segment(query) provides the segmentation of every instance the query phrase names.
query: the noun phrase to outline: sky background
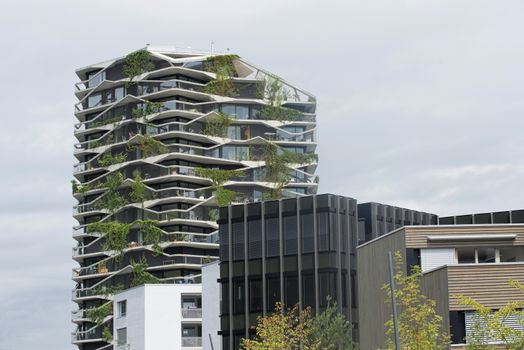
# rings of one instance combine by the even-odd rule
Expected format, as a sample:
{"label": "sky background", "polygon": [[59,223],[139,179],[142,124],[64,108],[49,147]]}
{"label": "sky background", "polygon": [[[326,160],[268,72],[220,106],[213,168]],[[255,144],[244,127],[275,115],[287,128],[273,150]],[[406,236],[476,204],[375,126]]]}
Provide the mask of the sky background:
{"label": "sky background", "polygon": [[320,191],[352,196],[360,201],[377,201],[446,215],[520,208],[524,207],[523,179],[524,175],[524,88],[523,1],[429,0],[260,1],[66,0],[4,0],[0,14],[0,99],[1,103],[0,171],[0,350],[75,349],[70,343],[70,321],[72,280],[71,237],[73,199],[69,190],[73,162],[73,85],[77,80],[73,69],[126,54],[149,44],[208,49],[214,40],[216,50],[229,50],[317,95]]}

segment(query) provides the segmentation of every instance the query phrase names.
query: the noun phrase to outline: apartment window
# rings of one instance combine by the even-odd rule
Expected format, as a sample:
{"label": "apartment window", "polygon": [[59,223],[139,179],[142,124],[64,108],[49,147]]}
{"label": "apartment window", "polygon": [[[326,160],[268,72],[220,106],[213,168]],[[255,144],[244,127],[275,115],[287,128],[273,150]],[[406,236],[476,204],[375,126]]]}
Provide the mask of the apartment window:
{"label": "apartment window", "polygon": [[262,233],[261,224],[262,226],[261,220],[253,220],[248,222],[248,240],[249,244],[248,251],[248,255],[249,259],[257,258],[261,258],[262,246]]}
{"label": "apartment window", "polygon": [[124,327],[124,328],[117,329],[117,345],[126,345],[127,343],[127,328]]}
{"label": "apartment window", "polygon": [[284,252],[287,256],[289,254],[297,254],[297,220],[296,216],[287,216],[283,218]]}
{"label": "apartment window", "polygon": [[91,108],[100,105],[102,102],[102,97],[101,93],[95,93],[97,94],[92,94],[92,95],[88,97],[88,108]]}
{"label": "apartment window", "polygon": [[513,247],[503,247],[499,249],[500,261],[505,263],[508,262],[523,262],[524,260],[524,247],[520,246],[517,246]]}
{"label": "apartment window", "polygon": [[262,311],[263,307],[263,303],[262,296],[263,298],[262,281],[260,280],[250,280],[249,283],[249,311],[251,312],[255,312]]}
{"label": "apartment window", "polygon": [[117,304],[117,313],[118,317],[124,317],[126,316],[127,302],[126,300],[122,300],[124,301],[119,301]]}
{"label": "apartment window", "polygon": [[457,259],[459,264],[474,263],[476,262],[475,257],[475,249],[473,248],[458,248],[457,251]]}
{"label": "apartment window", "polygon": [[302,253],[312,253],[314,249],[314,235],[313,218],[313,214],[301,214],[302,248]]}
{"label": "apartment window", "polygon": [[278,277],[268,277],[266,281],[267,295],[266,293],[267,299],[267,311],[271,312],[275,310],[276,303],[280,301],[280,281]]}
{"label": "apartment window", "polygon": [[299,301],[298,288],[298,276],[296,275],[292,275],[290,276],[285,276],[284,279],[284,285],[285,301],[286,307],[291,308]]}
{"label": "apartment window", "polygon": [[496,261],[496,256],[495,249],[493,248],[479,248],[475,251],[477,251],[477,262],[480,263],[495,263]]}
{"label": "apartment window", "polygon": [[279,256],[279,246],[280,242],[279,237],[279,218],[270,218],[265,220],[266,228],[266,250],[267,248],[266,255],[268,257],[272,257]]}
{"label": "apartment window", "polygon": [[234,297],[233,312],[236,313],[244,313],[244,298],[245,294],[244,289],[244,282],[242,281],[234,281],[233,284],[234,288],[233,299]]}

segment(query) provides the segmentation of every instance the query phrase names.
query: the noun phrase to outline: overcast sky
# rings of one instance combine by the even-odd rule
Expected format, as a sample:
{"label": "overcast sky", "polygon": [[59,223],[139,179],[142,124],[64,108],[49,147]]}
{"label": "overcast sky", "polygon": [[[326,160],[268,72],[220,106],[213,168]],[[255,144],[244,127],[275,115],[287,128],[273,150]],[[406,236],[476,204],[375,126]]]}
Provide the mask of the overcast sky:
{"label": "overcast sky", "polygon": [[257,1],[69,0],[4,0],[0,12],[0,98],[2,102],[0,207],[0,350],[73,349],[70,339],[71,288],[71,249],[73,245],[70,184],[73,162],[73,84],[77,81],[73,69],[131,52],[148,43],[207,49],[214,40],[216,50],[230,50],[318,96],[318,126],[320,191],[352,196],[360,201],[378,201],[446,215],[524,207],[523,177],[524,173],[524,88],[523,1],[438,0],[288,1],[261,0]]}

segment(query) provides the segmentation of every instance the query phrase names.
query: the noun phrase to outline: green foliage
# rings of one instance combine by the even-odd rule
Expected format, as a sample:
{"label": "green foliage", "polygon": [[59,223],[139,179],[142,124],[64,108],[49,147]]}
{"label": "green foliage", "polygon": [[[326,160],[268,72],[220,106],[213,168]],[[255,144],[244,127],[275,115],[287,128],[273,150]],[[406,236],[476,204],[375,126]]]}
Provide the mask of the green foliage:
{"label": "green foliage", "polygon": [[105,327],[103,328],[102,337],[105,342],[110,343],[113,341],[113,336],[111,332],[109,327]]}
{"label": "green foliage", "polygon": [[[406,276],[403,272],[403,260],[400,252],[396,252],[395,257],[395,272],[394,279],[396,287],[396,299],[399,310],[398,321],[401,348],[407,350],[442,350],[447,349],[450,343],[450,338],[446,331],[442,329],[442,317],[436,313],[436,306],[435,301],[428,298],[421,293],[420,280],[422,274],[420,266],[415,266],[412,270],[411,274]],[[391,350],[395,350],[394,329],[394,324],[392,318],[385,323],[387,329],[386,333],[388,337],[386,345],[386,349]],[[387,302],[391,302],[391,289],[389,283],[382,288],[388,293]]]}
{"label": "green foliage", "polygon": [[134,202],[141,203],[143,208],[143,202],[146,201],[147,197],[147,189],[144,183],[139,171],[134,171],[136,172],[133,172],[134,177],[134,181],[131,185],[130,199],[134,201]]}
{"label": "green foliage", "polygon": [[282,198],[282,188],[289,182],[290,172],[289,164],[306,164],[318,160],[318,156],[316,154],[306,153],[296,153],[281,149],[273,143],[268,143],[263,146],[263,158],[265,162],[266,172],[265,177],[265,181],[270,182],[275,184],[275,187],[265,192],[264,197],[266,200]]}
{"label": "green foliage", "polygon": [[119,284],[115,285],[109,286],[102,286],[100,285],[94,288],[94,292],[93,290],[94,295],[101,295],[105,297],[106,298],[123,290],[123,285]]}
{"label": "green foliage", "polygon": [[155,155],[157,155],[169,152],[169,148],[159,141],[155,139],[149,135],[139,135],[138,142],[137,144],[130,145],[129,143],[127,147],[128,151],[140,150],[143,158],[146,158]]}
{"label": "green foliage", "polygon": [[274,313],[257,319],[258,323],[256,327],[256,336],[252,339],[242,339],[242,349],[249,350],[319,350],[323,349],[320,344],[311,335],[313,327],[313,322],[310,309],[308,308],[299,313],[297,306],[290,310],[285,310],[281,303],[277,303],[276,308]]}
{"label": "green foliage", "polygon": [[92,223],[88,225],[88,230],[91,232],[99,232],[105,235],[105,241],[102,246],[103,251],[115,251],[121,254],[128,246],[128,235],[132,224],[126,224],[114,221],[110,221],[106,222],[98,222]]}
{"label": "green foliage", "polygon": [[101,325],[106,317],[112,314],[113,310],[112,306],[112,302],[109,302],[102,305],[87,310],[86,313],[87,318],[88,318],[94,322],[98,325]]}
{"label": "green foliage", "polygon": [[258,114],[261,119],[270,120],[275,120],[283,122],[291,121],[295,121],[300,119],[301,114],[299,111],[289,108],[278,106],[272,106],[268,105],[263,107],[262,107]]}
{"label": "green foliage", "polygon": [[204,134],[209,136],[226,137],[227,135],[228,128],[231,124],[234,118],[225,113],[219,112],[215,115],[212,115],[207,119],[207,123],[205,128],[203,131]]}
{"label": "green foliage", "polygon": [[109,150],[100,158],[98,160],[98,166],[102,167],[106,167],[117,164],[125,162],[127,159],[127,154],[122,152],[123,153],[119,153],[114,156],[112,154]]}
{"label": "green foliage", "polygon": [[162,254],[162,250],[160,244],[163,232],[158,226],[159,222],[155,220],[138,220],[134,223],[138,224],[143,235],[143,243],[146,245],[152,244],[153,248],[153,254],[157,256],[158,255]]}
{"label": "green foliage", "polygon": [[95,122],[88,123],[88,128],[93,128],[106,125],[109,124],[115,123],[123,120],[121,116],[117,116],[109,119],[102,119],[94,121]]}
{"label": "green foliage", "polygon": [[336,302],[332,302],[329,296],[327,300],[328,304],[324,311],[312,319],[311,337],[314,343],[319,344],[321,349],[332,350],[348,350],[357,348],[352,339],[352,330],[351,323],[346,320],[343,315],[338,312],[337,306]]}
{"label": "green foliage", "polygon": [[208,212],[208,217],[209,221],[217,221],[218,219],[218,210],[214,209],[213,209]]}
{"label": "green foliage", "polygon": [[146,101],[143,105],[142,107],[138,107],[138,106],[132,109],[131,114],[132,118],[135,119],[141,118],[151,114],[158,113],[161,111],[163,104],[159,102],[154,102]]}
{"label": "green foliage", "polygon": [[72,188],[72,192],[73,194],[78,192],[79,188],[79,184],[77,180],[75,179],[73,179],[69,182],[71,182]]}
{"label": "green foliage", "polygon": [[[490,350],[499,348],[491,342],[495,341],[500,343],[508,350],[520,350],[524,349],[524,332],[510,326],[507,321],[514,317],[520,327],[524,327],[524,312],[522,309],[524,306],[524,302],[520,301],[510,301],[498,310],[493,310],[481,304],[470,297],[459,295],[459,303],[475,311],[471,326],[472,332],[467,336],[466,341],[468,350]],[[524,293],[524,285],[514,280],[510,280],[509,285]]]}
{"label": "green foliage", "polygon": [[134,77],[135,77],[153,69],[154,69],[154,66],[150,60],[150,54],[148,50],[143,49],[138,51],[131,53],[126,56],[124,65],[123,70],[123,75],[129,79],[129,83],[131,84]]}
{"label": "green foliage", "polygon": [[146,271],[148,266],[145,257],[142,257],[139,262],[132,261],[131,263],[133,275],[131,286],[138,286],[144,284],[156,284],[161,282],[160,279],[154,276]]}
{"label": "green foliage", "polygon": [[233,61],[239,57],[236,55],[222,55],[216,56],[208,57],[204,63],[204,70],[215,73],[216,75],[216,79],[210,82],[204,87],[204,92],[224,96],[235,97],[238,95],[238,91],[231,78],[236,75],[236,70]]}
{"label": "green foliage", "polygon": [[226,206],[232,202],[232,201],[238,194],[234,191],[223,188],[223,184],[230,180],[232,177],[236,177],[245,176],[245,172],[242,170],[230,170],[218,169],[200,168],[196,168],[195,173],[200,176],[211,179],[212,183],[212,187],[216,192],[216,199],[219,206]]}

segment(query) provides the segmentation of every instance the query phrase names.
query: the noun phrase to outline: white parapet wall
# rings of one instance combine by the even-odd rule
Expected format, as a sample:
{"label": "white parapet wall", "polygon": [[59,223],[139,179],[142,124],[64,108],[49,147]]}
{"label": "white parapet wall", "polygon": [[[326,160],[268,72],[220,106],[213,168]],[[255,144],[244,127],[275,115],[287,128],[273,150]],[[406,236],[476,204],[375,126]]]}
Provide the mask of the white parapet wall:
{"label": "white parapet wall", "polygon": [[[126,290],[115,295],[113,299],[115,314],[113,325],[113,336],[115,349],[150,350],[166,349],[179,350],[186,350],[201,349],[202,338],[201,334],[202,312],[199,305],[188,302],[192,298],[201,299],[202,285],[198,284],[175,284],[171,285],[159,284],[147,284]],[[125,300],[125,315],[120,315],[120,310]],[[123,335],[125,334],[125,339],[118,339]]]}
{"label": "white parapet wall", "polygon": [[217,261],[202,266],[202,272],[202,346],[203,350],[222,350],[222,337],[217,333],[220,329],[220,285],[218,282],[219,276],[219,262]]}

